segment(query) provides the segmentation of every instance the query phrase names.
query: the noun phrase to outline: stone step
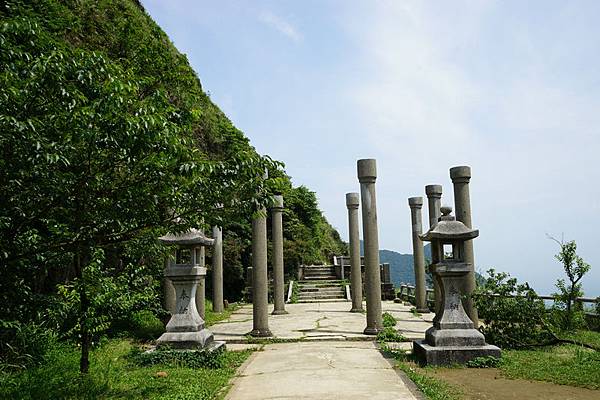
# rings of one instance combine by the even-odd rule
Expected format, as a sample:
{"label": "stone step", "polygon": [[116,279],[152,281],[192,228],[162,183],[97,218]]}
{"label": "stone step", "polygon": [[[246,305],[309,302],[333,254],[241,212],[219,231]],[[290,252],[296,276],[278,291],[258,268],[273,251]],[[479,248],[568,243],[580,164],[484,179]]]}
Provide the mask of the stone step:
{"label": "stone step", "polygon": [[306,276],[305,275],[304,280],[309,280],[313,281],[318,280],[335,280],[337,277],[334,275],[324,275],[320,276]]}
{"label": "stone step", "polygon": [[345,302],[349,300],[343,299],[300,299],[299,298],[298,303],[316,303],[335,302]]}
{"label": "stone step", "polygon": [[326,292],[301,292],[297,294],[300,296],[305,297],[332,296],[336,296],[345,298],[345,292],[341,291],[330,291]]}
{"label": "stone step", "polygon": [[324,270],[322,271],[308,271],[304,273],[304,276],[312,276],[331,275],[335,275],[335,273],[334,271]]}
{"label": "stone step", "polygon": [[310,290],[329,289],[343,289],[342,285],[336,284],[328,284],[320,285],[310,284],[307,284],[303,285],[299,285],[300,290]]}
{"label": "stone step", "polygon": [[302,300],[319,299],[342,299],[346,300],[344,296],[336,295],[325,294],[321,294],[319,295],[312,295],[306,296],[300,295],[298,296],[298,300]]}
{"label": "stone step", "polygon": [[344,289],[340,287],[341,288],[334,288],[314,289],[300,290],[299,293],[311,294],[320,293],[345,293]]}

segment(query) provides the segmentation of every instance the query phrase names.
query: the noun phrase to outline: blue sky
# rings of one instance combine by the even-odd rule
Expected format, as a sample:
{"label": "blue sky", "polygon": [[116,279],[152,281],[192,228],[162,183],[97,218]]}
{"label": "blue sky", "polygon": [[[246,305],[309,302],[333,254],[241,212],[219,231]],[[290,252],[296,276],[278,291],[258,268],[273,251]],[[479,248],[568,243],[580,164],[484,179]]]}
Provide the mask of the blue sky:
{"label": "blue sky", "polygon": [[325,215],[346,239],[347,233],[344,193],[357,190],[356,159],[377,158],[379,174],[377,183],[380,247],[406,253],[411,251],[410,215],[406,198],[424,194],[425,184],[443,184],[445,204],[453,204],[448,168],[458,165],[472,166],[471,193],[474,225],[481,230],[474,247],[478,270],[494,267],[530,282],[540,292],[549,293],[563,269],[553,258],[558,248],[545,234],[577,240],[579,253],[593,266],[585,281],[586,295],[600,296],[600,168],[597,160],[600,147],[600,2],[594,1],[302,1],[235,1],[143,0],[144,6],[182,52],[186,54],[210,96],[247,136],[258,151],[283,161],[296,186],[303,184],[316,192]]}

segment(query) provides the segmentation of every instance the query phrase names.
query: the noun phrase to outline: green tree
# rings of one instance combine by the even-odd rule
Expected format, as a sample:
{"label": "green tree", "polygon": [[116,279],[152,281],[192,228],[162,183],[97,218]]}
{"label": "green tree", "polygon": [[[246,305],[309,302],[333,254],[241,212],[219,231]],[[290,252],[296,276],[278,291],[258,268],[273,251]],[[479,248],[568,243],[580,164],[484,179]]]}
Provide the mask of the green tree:
{"label": "green tree", "polygon": [[178,107],[166,91],[159,87],[149,88],[134,70],[112,60],[102,53],[73,47],[56,38],[45,27],[48,21],[32,13],[30,8],[18,3],[4,5],[0,41],[0,146],[3,152],[0,164],[1,203],[0,218],[1,260],[7,275],[25,276],[38,273],[52,259],[58,259],[73,272],[73,284],[79,305],[77,326],[82,352],[80,370],[85,373],[89,367],[89,350],[92,333],[106,327],[105,318],[94,314],[94,297],[101,282],[99,273],[105,266],[105,251],[114,246],[158,231],[182,231],[192,226],[219,221],[232,209],[239,213],[266,203],[269,189],[260,176],[266,168],[277,168],[277,163],[259,156],[247,146],[247,140],[235,131],[226,139],[231,157],[225,160],[210,159],[194,143],[194,128],[203,117],[199,110]]}
{"label": "green tree", "polygon": [[583,296],[583,293],[581,281],[585,274],[590,270],[591,266],[582,259],[576,252],[577,248],[575,241],[564,242],[549,236],[549,238],[558,244],[560,248],[560,252],[554,256],[562,265],[568,280],[568,282],[563,279],[558,279],[556,285],[558,292],[553,293],[556,308],[563,312],[557,314],[562,328],[569,330],[574,328],[584,323],[583,310],[577,309],[576,302],[577,298]]}

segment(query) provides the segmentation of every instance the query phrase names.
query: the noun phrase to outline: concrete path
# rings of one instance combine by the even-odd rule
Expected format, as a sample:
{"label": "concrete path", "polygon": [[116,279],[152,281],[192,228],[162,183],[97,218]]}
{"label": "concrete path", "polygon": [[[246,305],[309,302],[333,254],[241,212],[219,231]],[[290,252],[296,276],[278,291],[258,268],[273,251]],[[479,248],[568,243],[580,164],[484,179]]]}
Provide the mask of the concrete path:
{"label": "concrete path", "polygon": [[[326,340],[363,340],[370,341],[375,338],[362,334],[366,324],[365,314],[347,312],[351,307],[351,302],[328,302],[324,303],[312,303],[286,304],[286,310],[290,313],[285,315],[269,315],[269,326],[274,336],[279,339]],[[211,326],[210,330],[214,333],[216,340],[222,340],[228,343],[243,343],[247,341],[246,334],[252,330],[252,305],[245,305],[233,313],[229,319]],[[383,311],[392,314],[398,321],[396,329],[409,339],[422,339],[426,330],[430,327],[433,314],[425,314],[420,317],[413,315],[410,311],[411,307],[385,300],[382,304]]]}
{"label": "concrete path", "polygon": [[295,399],[342,399],[346,400],[359,399],[381,400],[388,399],[418,399],[411,384],[405,380],[379,352],[373,342],[326,342],[322,341],[272,344],[264,346],[263,350],[253,353],[249,360],[240,368],[226,399],[232,400]]}

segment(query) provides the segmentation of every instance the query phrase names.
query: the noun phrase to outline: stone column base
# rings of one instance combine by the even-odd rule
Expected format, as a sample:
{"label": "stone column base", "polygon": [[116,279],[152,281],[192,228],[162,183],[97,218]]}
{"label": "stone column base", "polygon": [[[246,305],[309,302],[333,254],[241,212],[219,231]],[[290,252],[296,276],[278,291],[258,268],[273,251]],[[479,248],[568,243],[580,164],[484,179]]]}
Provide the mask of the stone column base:
{"label": "stone column base", "polygon": [[363,332],[366,335],[376,335],[380,332],[383,331],[383,328],[379,328],[373,327],[374,328],[368,327],[366,327]]}
{"label": "stone column base", "polygon": [[255,329],[248,333],[248,335],[255,337],[271,337],[273,336],[270,330],[268,329]]}
{"label": "stone column base", "polygon": [[488,344],[481,346],[471,346],[467,347],[463,346],[432,346],[422,341],[413,341],[413,352],[421,366],[430,365],[440,366],[443,365],[464,364],[473,359],[478,357],[491,356],[501,358],[501,352],[500,348]]}

